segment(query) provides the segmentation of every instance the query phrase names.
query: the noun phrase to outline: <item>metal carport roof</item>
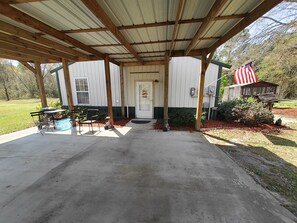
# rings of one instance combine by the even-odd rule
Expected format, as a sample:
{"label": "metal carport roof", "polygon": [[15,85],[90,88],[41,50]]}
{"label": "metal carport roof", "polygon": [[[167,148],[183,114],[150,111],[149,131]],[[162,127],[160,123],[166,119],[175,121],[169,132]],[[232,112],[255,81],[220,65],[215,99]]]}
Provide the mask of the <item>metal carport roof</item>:
{"label": "metal carport roof", "polygon": [[42,63],[51,62],[61,62],[63,58],[73,61],[94,60],[109,57],[111,61],[117,64],[122,63],[126,64],[137,63],[154,63],[164,60],[165,51],[169,51],[171,56],[184,56],[188,55],[199,56],[204,48],[209,54],[219,46],[282,1],[280,0],[153,0],[65,0],[61,1],[55,0],[2,0],[0,4],[0,57],[26,61],[38,61]]}

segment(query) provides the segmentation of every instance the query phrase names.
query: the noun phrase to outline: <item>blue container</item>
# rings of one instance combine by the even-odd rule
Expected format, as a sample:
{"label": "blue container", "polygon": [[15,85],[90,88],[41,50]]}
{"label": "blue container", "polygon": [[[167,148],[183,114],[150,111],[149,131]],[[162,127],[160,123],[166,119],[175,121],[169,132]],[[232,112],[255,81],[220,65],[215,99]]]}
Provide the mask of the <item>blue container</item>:
{"label": "blue container", "polygon": [[61,131],[68,130],[72,128],[72,124],[71,123],[70,118],[62,118],[64,119],[56,120],[55,123],[55,128],[57,131]]}

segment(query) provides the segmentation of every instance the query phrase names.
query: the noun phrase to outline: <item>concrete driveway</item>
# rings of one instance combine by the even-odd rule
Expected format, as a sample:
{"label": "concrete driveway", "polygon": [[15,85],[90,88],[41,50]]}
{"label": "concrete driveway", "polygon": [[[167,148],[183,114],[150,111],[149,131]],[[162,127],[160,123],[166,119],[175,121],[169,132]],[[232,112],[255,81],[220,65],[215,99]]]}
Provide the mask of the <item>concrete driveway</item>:
{"label": "concrete driveway", "polygon": [[123,134],[117,129],[113,133],[117,137],[99,137],[47,134],[43,136],[34,134],[0,144],[0,222],[8,223],[63,222],[138,223],[159,222],[163,223],[176,222],[184,223],[199,222],[251,222],[270,223],[293,222],[297,219],[284,208],[267,192],[221,151],[206,141],[200,133],[178,132],[165,132],[150,130],[147,126],[131,124],[131,129]]}

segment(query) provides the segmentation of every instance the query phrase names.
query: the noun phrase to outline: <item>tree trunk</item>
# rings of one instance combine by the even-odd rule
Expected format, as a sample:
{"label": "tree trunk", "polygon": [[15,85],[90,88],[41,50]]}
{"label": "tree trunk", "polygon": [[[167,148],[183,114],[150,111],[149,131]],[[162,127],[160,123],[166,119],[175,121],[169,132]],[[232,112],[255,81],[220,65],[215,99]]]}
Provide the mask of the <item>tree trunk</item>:
{"label": "tree trunk", "polygon": [[6,100],[9,101],[10,99],[8,91],[8,87],[7,89],[5,82],[3,82],[4,91],[5,91]]}

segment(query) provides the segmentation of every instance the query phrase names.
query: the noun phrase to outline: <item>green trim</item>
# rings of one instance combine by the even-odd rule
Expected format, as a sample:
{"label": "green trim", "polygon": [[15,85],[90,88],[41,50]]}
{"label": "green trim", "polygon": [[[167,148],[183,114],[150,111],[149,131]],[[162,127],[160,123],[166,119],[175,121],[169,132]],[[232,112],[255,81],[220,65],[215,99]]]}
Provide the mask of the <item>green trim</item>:
{"label": "green trim", "polygon": [[[214,64],[219,65],[217,66],[224,67],[230,69],[232,65],[231,65],[217,61],[218,60],[211,60],[211,63]],[[195,56],[194,58],[201,60],[201,56]]]}
{"label": "green trim", "polygon": [[56,78],[58,89],[59,97],[61,105],[62,103],[62,98],[60,84],[58,73],[58,71],[54,72],[56,73]]}
{"label": "green trim", "polygon": [[[51,70],[50,73],[53,73],[58,71],[62,69],[63,69],[63,65],[60,66]],[[70,62],[69,61],[68,66],[73,64],[76,62]]]}
{"label": "green trim", "polygon": [[216,108],[218,105],[219,100],[220,86],[221,82],[222,70],[222,66],[219,66],[218,72],[217,83],[216,91],[215,100],[215,104],[214,104]]}

